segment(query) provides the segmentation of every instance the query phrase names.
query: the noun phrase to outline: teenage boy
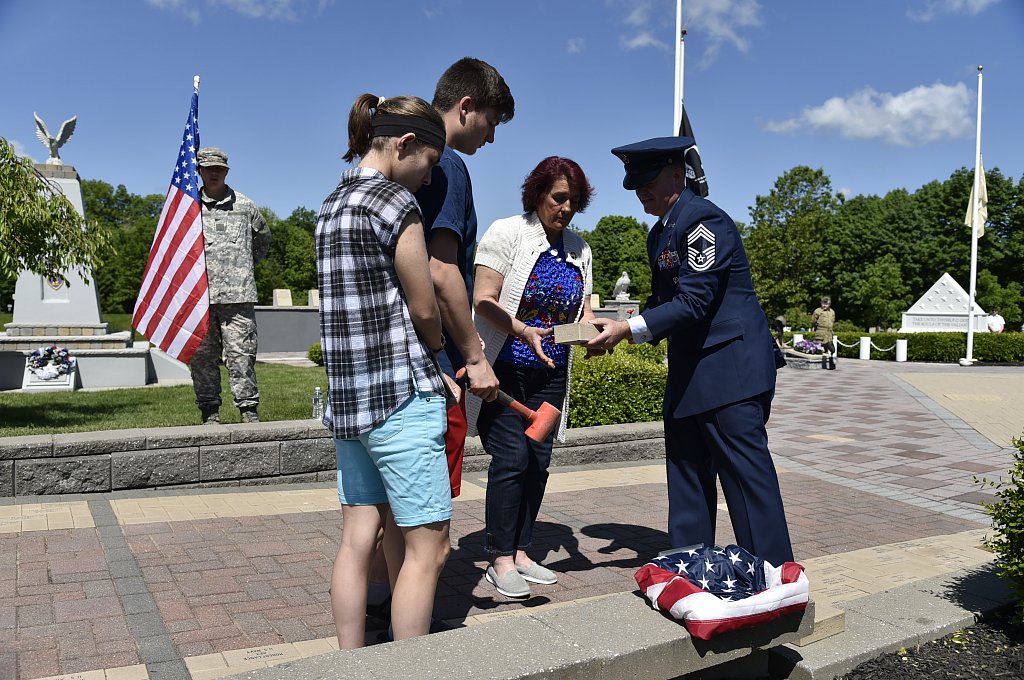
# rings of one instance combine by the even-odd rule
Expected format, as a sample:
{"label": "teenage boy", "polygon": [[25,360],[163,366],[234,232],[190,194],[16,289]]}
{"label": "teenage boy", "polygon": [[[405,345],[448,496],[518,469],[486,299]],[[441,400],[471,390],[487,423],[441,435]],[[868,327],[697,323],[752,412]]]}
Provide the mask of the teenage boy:
{"label": "teenage boy", "polygon": [[[449,67],[438,80],[432,104],[441,114],[446,126],[446,146],[438,164],[434,167],[430,183],[415,194],[422,210],[433,282],[445,333],[445,350],[438,355],[442,369],[452,377],[464,366],[470,392],[487,402],[497,397],[499,382],[484,356],[480,339],[472,320],[473,258],[477,237],[477,223],[470,177],[465,163],[459,154],[471,155],[488,143],[493,143],[496,127],[514,117],[514,99],[507,84],[495,68],[482,60],[465,57]],[[467,428],[465,395],[458,404],[449,409],[446,446],[453,498],[460,493],[463,457]]]}

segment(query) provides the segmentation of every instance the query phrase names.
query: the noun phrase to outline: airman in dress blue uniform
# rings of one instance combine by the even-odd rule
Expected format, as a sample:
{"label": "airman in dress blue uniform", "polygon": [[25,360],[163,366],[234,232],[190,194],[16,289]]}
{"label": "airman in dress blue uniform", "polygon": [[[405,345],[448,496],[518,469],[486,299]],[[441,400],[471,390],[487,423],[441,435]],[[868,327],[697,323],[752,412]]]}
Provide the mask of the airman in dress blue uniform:
{"label": "airman in dress blue uniform", "polygon": [[622,339],[656,343],[668,337],[669,372],[664,403],[669,509],[669,535],[672,547],[715,543],[717,499],[716,477],[722,483],[737,544],[775,565],[794,559],[778,479],[768,448],[766,427],[774,392],[776,367],[770,330],[753,288],[749,264],[736,224],[722,209],[686,188],[685,152],[695,142],[683,136],[651,139],[611,150],[625,164],[624,188],[635,191],[646,212],[659,218],[649,234],[647,245],[652,276],[652,293],[642,314],[625,321],[597,320],[601,333],[587,344],[591,353],[609,350]]}

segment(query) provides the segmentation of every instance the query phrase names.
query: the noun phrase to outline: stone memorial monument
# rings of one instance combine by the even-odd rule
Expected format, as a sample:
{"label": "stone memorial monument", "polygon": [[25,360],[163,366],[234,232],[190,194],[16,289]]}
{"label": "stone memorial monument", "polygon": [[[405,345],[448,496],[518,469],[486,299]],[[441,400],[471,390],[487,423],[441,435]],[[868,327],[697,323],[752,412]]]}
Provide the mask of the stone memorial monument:
{"label": "stone memorial monument", "polygon": [[[187,369],[166,365],[162,357],[151,357],[147,347],[132,347],[131,332],[108,333],[108,324],[101,322],[98,292],[93,272],[69,271],[50,277],[24,270],[16,281],[12,322],[4,326],[5,333],[0,333],[0,389],[59,389],[53,380],[42,380],[27,368],[26,359],[34,350],[56,346],[68,350],[75,358],[75,381],[64,388],[137,386],[157,381],[160,374],[179,379],[189,378]],[[36,115],[37,136],[50,153],[45,164],[35,164],[36,169],[54,189],[64,195],[81,215],[85,217],[80,178],[74,167],[63,163],[58,152],[75,130],[77,116],[64,122],[57,137],[51,136],[42,120]]]}
{"label": "stone memorial monument", "polygon": [[[927,292],[902,315],[901,333],[930,332],[959,332],[966,333],[968,329],[968,305],[969,295],[948,273],[944,273]],[[986,314],[974,301],[973,307],[975,332],[987,332]]]}

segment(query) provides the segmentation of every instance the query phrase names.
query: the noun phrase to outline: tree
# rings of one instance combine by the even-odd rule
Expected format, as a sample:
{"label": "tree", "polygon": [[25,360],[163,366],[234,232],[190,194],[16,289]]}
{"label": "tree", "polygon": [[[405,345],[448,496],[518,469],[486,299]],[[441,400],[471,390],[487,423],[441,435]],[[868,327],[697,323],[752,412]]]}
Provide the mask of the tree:
{"label": "tree", "polygon": [[894,324],[912,301],[909,290],[903,282],[900,265],[891,253],[866,267],[862,277],[855,283],[847,293],[847,300],[854,305],[859,305],[864,311],[864,318],[868,321],[866,325],[887,328]]}
{"label": "tree", "polygon": [[79,270],[86,275],[100,263],[109,250],[109,238],[101,228],[84,230],[83,220],[70,201],[35,169],[30,159],[18,157],[7,140],[0,136],[0,275],[7,278],[16,276],[19,270],[26,269],[45,276],[56,276],[65,271]]}
{"label": "tree", "polygon": [[145,197],[130,193],[120,184],[116,189],[106,182],[95,180],[82,180],[84,208],[90,225],[100,225],[110,234],[114,252],[95,270],[102,311],[106,313],[129,313],[133,311],[165,197],[158,194],[152,194]]}
{"label": "tree", "polygon": [[623,271],[628,272],[631,280],[629,291],[631,298],[643,301],[651,294],[650,266],[646,249],[647,227],[632,217],[616,216],[605,216],[600,219],[592,232],[584,232],[580,234],[590,245],[593,255],[593,290],[603,298],[611,297],[615,283]]}
{"label": "tree", "polygon": [[284,221],[267,208],[260,208],[274,237],[267,257],[256,266],[256,280],[259,300],[263,304],[271,303],[273,290],[286,288],[299,293],[303,298],[308,290],[316,287],[316,266],[314,242],[312,232],[315,227],[316,216],[312,211],[300,206]]}
{"label": "tree", "polygon": [[1024,307],[1024,288],[1019,281],[1010,281],[1004,286],[1000,284],[996,276],[986,269],[982,269],[978,274],[976,289],[976,298],[980,307],[989,312],[996,308],[1000,309],[1000,313],[1007,321],[1018,322],[1022,320],[1022,307]]}
{"label": "tree", "polygon": [[744,228],[744,243],[751,265],[752,276],[759,298],[770,318],[792,307],[806,308],[814,305],[820,295],[829,293],[834,284],[822,269],[822,256],[827,244],[836,211],[842,204],[842,199],[832,194],[830,178],[820,169],[815,170],[805,166],[796,166],[778,178],[768,196],[758,196],[751,211],[751,225]]}

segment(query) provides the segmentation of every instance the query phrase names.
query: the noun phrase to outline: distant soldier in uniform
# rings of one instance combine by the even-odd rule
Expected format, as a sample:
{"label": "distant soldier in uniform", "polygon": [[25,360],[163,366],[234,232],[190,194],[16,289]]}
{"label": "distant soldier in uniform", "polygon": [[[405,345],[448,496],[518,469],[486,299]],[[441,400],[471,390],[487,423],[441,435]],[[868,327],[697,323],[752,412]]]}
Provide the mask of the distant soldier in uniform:
{"label": "distant soldier in uniform", "polygon": [[736,224],[722,209],[686,188],[685,150],[695,143],[688,137],[669,137],[649,140],[611,150],[625,163],[624,188],[635,191],[646,212],[659,218],[647,238],[653,290],[641,315],[622,321],[596,319],[600,334],[587,344],[591,353],[607,352],[623,339],[656,343],[667,337],[669,373],[664,401],[665,434],[669,504],[669,536],[672,547],[715,544],[717,498],[716,477],[722,483],[737,544],[775,565],[794,559],[777,476],[768,448],[766,428],[777,376],[770,332],[753,287],[749,264]]}
{"label": "distant soldier in uniform", "polygon": [[269,227],[253,201],[246,196],[230,188],[225,182],[229,169],[227,154],[219,148],[205,147],[196,154],[202,183],[201,198],[206,263],[209,283],[210,323],[208,332],[189,363],[198,407],[204,424],[219,423],[221,383],[219,364],[222,359],[228,372],[235,405],[240,410],[242,422],[258,422],[259,396],[255,372],[257,333],[254,310],[257,294],[254,271],[256,264],[266,256],[272,239]]}
{"label": "distant soldier in uniform", "polygon": [[836,314],[831,305],[830,297],[825,296],[820,299],[820,305],[812,314],[812,328],[814,332],[814,339],[822,343],[824,350],[822,361],[822,367],[833,371],[836,366],[835,358],[836,348],[834,341],[834,329]]}

